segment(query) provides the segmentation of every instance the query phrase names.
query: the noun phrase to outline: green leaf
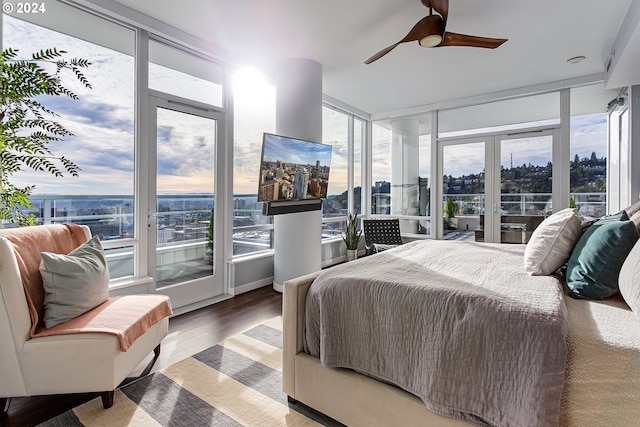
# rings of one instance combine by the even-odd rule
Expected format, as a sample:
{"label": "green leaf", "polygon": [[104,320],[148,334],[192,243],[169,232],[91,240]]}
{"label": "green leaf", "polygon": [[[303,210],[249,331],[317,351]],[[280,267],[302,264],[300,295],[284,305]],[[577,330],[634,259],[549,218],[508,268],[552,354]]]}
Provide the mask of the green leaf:
{"label": "green leaf", "polygon": [[[90,89],[91,85],[81,70],[92,65],[88,60],[79,58],[65,59],[66,51],[50,48],[31,53],[31,59],[18,59],[18,49],[8,48],[0,53],[0,220],[11,222],[21,226],[35,224],[35,216],[26,213],[26,209],[33,208],[29,198],[34,186],[18,188],[9,180],[14,174],[26,168],[47,173],[56,177],[62,177],[64,172],[78,177],[80,169],[74,162],[63,156],[54,156],[49,148],[50,143],[59,141],[73,134],[60,123],[51,119],[59,116],[54,111],[42,105],[38,100],[43,96],[65,96],[76,100],[79,96],[65,86],[62,79],[65,74],[72,76],[86,88]],[[47,64],[55,64],[55,73],[49,73]]]}

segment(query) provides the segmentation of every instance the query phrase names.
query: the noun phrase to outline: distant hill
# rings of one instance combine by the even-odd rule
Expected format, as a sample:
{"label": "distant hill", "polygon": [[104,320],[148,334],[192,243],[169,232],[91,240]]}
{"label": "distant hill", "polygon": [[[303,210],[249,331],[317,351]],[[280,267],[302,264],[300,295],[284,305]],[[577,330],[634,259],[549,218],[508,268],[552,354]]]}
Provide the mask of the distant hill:
{"label": "distant hill", "polygon": [[[526,164],[509,168],[501,168],[502,194],[529,193],[552,193],[552,163],[548,162],[545,166]],[[594,151],[589,158],[580,158],[576,155],[570,163],[570,192],[606,192],[606,157],[598,158]],[[443,180],[444,194],[475,194],[484,192],[484,172],[456,177],[444,175]]]}
{"label": "distant hill", "polygon": [[[548,162],[545,166],[527,164],[501,169],[502,186],[501,193],[506,194],[533,193],[552,193],[552,163]],[[590,157],[581,159],[576,155],[570,163],[570,192],[575,193],[606,193],[606,157],[598,157],[594,151]],[[443,176],[443,186],[444,194],[476,194],[483,193],[485,184],[484,172],[476,174],[472,174],[455,177],[448,175]],[[324,214],[346,214],[348,196],[346,191],[338,195],[331,195],[325,201],[323,208]],[[382,180],[372,187],[372,195],[390,193],[391,184]],[[361,188],[356,186],[354,199],[356,210],[360,209],[360,198]]]}

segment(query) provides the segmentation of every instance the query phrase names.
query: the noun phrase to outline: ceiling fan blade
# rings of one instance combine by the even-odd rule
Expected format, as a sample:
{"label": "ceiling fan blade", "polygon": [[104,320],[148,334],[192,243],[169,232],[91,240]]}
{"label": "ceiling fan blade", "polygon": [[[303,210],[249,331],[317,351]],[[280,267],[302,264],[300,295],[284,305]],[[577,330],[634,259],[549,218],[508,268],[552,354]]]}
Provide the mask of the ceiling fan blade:
{"label": "ceiling fan blade", "polygon": [[449,32],[445,32],[443,41],[437,47],[452,46],[475,47],[493,49],[498,47],[509,39],[491,38],[467,35]]}
{"label": "ceiling fan blade", "polygon": [[423,5],[429,8],[433,8],[437,13],[441,15],[446,25],[447,18],[448,16],[449,0],[422,0]]}
{"label": "ceiling fan blade", "polygon": [[428,16],[418,21],[405,37],[397,43],[386,48],[377,53],[365,61],[365,64],[369,64],[379,59],[388,53],[400,44],[406,42],[417,41],[431,34],[442,34],[444,30],[442,18],[436,15]]}
{"label": "ceiling fan blade", "polygon": [[364,62],[365,64],[369,64],[381,58],[392,50],[400,44],[402,42],[398,42],[378,52]]}

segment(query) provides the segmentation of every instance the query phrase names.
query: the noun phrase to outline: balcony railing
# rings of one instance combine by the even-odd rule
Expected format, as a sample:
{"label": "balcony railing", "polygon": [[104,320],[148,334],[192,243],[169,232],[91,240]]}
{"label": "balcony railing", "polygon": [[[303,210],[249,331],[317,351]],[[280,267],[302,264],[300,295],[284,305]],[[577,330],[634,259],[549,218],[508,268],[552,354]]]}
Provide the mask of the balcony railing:
{"label": "balcony railing", "polygon": [[[517,193],[519,194],[501,193],[500,212],[503,215],[549,215],[552,211],[552,193]],[[573,201],[577,209],[578,215],[584,218],[597,218],[606,214],[606,193],[571,193],[570,197]],[[485,208],[484,194],[445,194],[443,200],[445,205],[448,199],[453,199],[457,209],[456,215],[462,216],[469,215],[477,215],[484,214]]]}
{"label": "balcony railing", "polygon": [[[88,225],[93,235],[102,235],[108,249],[108,256],[121,261],[124,253],[132,258],[132,245],[126,240],[134,237],[134,201],[132,196],[114,195],[91,196],[73,195],[33,195],[32,202],[36,208],[30,211],[36,216],[38,224],[63,223],[75,223]],[[186,243],[198,247],[197,254],[205,253],[207,249],[211,211],[214,198],[213,194],[193,195],[164,195],[158,197],[156,220],[157,226],[156,242],[159,254]],[[237,255],[272,249],[273,229],[270,217],[262,216],[262,211],[255,195],[235,195],[233,214],[233,254]],[[548,215],[552,210],[550,193],[501,194],[500,212],[504,215]],[[446,194],[443,203],[451,198],[456,206],[456,217],[477,217],[485,212],[484,194]],[[606,193],[571,193],[580,216],[598,218],[606,213]],[[328,239],[340,236],[345,226],[346,212],[325,215],[322,228],[323,238]],[[390,194],[376,193],[377,205],[390,206]],[[120,262],[117,275],[122,276],[133,269],[124,262]],[[417,213],[406,211],[402,215],[414,217]],[[388,212],[374,212],[374,214],[388,214]]]}

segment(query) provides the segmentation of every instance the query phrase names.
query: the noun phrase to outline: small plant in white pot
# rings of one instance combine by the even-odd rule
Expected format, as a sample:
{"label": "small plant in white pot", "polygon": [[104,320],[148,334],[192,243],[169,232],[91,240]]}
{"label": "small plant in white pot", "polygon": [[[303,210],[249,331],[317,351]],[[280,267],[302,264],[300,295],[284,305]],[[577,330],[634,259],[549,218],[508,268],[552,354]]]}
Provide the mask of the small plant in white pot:
{"label": "small plant in white pot", "polygon": [[362,236],[362,231],[358,229],[358,220],[357,213],[353,214],[349,213],[347,219],[347,226],[345,232],[342,236],[342,238],[345,243],[347,251],[346,252],[346,261],[351,261],[357,259],[357,254],[358,246]]}

